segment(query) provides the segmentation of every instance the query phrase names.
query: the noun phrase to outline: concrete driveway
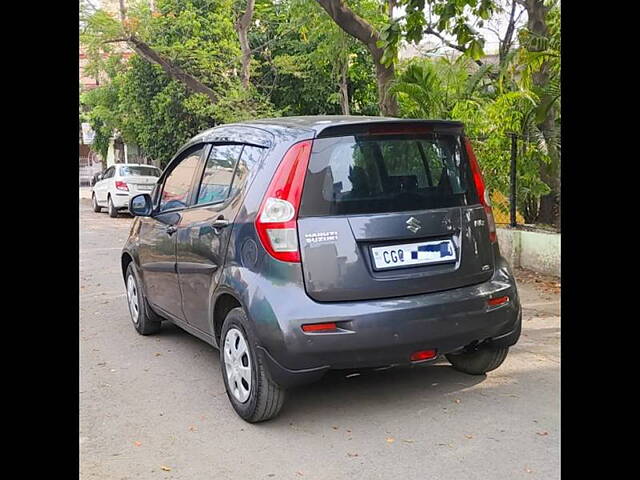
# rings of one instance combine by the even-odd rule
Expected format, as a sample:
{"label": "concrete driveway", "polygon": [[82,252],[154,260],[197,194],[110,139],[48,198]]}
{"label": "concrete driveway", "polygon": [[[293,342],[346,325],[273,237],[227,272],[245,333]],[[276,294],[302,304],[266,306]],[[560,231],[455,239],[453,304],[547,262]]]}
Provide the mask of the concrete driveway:
{"label": "concrete driveway", "polygon": [[560,297],[545,282],[524,274],[519,285],[524,304],[523,335],[501,368],[485,376],[475,377],[456,372],[444,361],[425,367],[385,371],[347,378],[337,373],[329,375],[320,382],[291,392],[279,418],[253,426],[242,421],[229,406],[220,372],[218,351],[173,325],[165,323],[159,335],[140,337],[131,326],[118,259],[132,220],[128,215],[113,220],[104,213],[93,213],[86,197],[80,200],[80,470],[82,479],[364,479],[556,479],[560,477],[559,384]]}

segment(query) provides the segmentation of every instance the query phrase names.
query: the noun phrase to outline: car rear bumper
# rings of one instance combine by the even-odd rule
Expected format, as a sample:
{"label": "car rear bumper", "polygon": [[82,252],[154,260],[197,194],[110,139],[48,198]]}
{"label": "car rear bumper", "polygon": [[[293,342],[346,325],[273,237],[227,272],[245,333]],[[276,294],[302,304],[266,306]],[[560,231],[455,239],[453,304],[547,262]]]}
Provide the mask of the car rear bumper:
{"label": "car rear bumper", "polygon": [[129,204],[129,199],[131,194],[127,192],[122,192],[116,191],[111,197],[114,207],[118,209],[128,208]]}
{"label": "car rear bumper", "polygon": [[[516,284],[504,261],[498,263],[493,279],[480,284],[435,293],[372,301],[317,303],[308,298],[302,306],[298,300],[290,297],[279,305],[270,305],[276,317],[280,332],[274,332],[273,325],[257,324],[261,354],[275,381],[285,386],[312,381],[330,369],[358,369],[411,364],[409,356],[418,350],[436,349],[438,355],[453,352],[476,342],[491,342],[498,346],[510,346],[518,341],[521,325],[521,311]],[[302,331],[302,324],[338,322],[340,331],[331,333],[307,333]],[[509,302],[496,307],[487,306],[487,299],[508,295]]]}

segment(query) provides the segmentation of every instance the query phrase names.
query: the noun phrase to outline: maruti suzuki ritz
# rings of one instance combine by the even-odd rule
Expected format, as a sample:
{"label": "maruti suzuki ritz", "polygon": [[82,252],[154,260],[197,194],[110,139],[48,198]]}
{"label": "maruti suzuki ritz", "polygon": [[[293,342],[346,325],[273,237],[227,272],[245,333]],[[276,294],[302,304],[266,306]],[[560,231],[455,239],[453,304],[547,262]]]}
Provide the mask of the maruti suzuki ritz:
{"label": "maruti suzuki ritz", "polygon": [[423,364],[444,355],[456,370],[479,376],[500,366],[521,332],[521,311],[515,279],[498,246],[492,210],[478,163],[460,122],[347,116],[271,118],[221,126],[200,133],[183,146],[165,169],[152,191],[131,197],[129,209],[135,217],[120,259],[133,326],[142,336],[157,332],[165,319],[219,349],[222,374],[230,402],[237,413],[249,423],[270,419],[280,412],[287,388],[313,381],[332,369],[361,369]]}

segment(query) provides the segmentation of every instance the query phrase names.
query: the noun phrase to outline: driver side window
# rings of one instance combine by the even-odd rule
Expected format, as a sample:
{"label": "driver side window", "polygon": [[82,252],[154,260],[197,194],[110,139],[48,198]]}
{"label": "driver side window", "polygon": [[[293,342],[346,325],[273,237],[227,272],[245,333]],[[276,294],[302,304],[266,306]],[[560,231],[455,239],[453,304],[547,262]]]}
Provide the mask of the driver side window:
{"label": "driver side window", "polygon": [[180,162],[171,172],[165,180],[160,200],[159,208],[159,212],[186,207],[189,195],[196,171],[198,167],[202,150],[201,146],[193,150],[188,151]]}

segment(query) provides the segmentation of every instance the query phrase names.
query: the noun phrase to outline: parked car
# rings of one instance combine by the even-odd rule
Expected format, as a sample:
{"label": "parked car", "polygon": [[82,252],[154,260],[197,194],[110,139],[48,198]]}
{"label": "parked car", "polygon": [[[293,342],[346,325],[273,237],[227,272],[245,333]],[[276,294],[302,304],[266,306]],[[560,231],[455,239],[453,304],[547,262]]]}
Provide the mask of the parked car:
{"label": "parked car", "polygon": [[220,350],[220,366],[231,406],[248,423],[270,419],[280,411],[288,388],[316,380],[332,369],[360,369],[423,364],[444,355],[457,370],[479,376],[500,366],[520,335],[521,309],[514,276],[499,250],[489,197],[476,159],[461,123],[449,121],[405,120],[376,117],[330,116],[268,119],[217,127],[199,134],[182,147],[164,171],[154,192],[131,196],[130,211],[136,216],[120,259],[133,326],[142,336],[158,332],[162,320],[170,321]]}
{"label": "parked car", "polygon": [[143,192],[151,192],[161,174],[160,168],[148,165],[128,164],[115,164],[105,170],[100,179],[92,186],[92,204],[94,212],[100,212],[103,208],[107,208],[110,217],[117,217],[119,211],[128,208],[130,197]]}

